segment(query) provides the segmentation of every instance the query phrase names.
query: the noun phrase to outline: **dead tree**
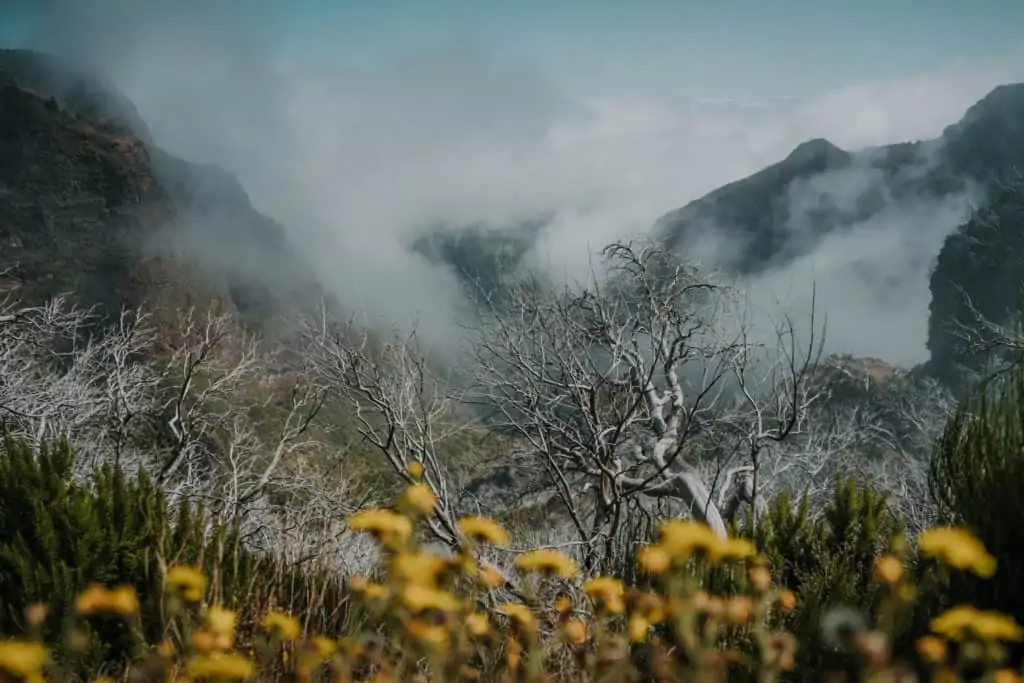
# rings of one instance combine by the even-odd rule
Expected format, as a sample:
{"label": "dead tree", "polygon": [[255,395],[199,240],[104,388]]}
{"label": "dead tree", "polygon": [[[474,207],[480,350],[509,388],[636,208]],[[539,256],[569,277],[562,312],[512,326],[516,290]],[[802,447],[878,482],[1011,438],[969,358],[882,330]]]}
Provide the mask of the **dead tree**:
{"label": "dead tree", "polygon": [[[616,533],[625,503],[636,498],[668,498],[680,503],[696,518],[708,523],[720,535],[726,535],[726,512],[734,514],[742,500],[754,504],[760,452],[802,430],[807,408],[816,397],[807,387],[821,349],[813,334],[807,346],[799,345],[792,323],[777,330],[779,356],[774,358],[744,332],[728,334],[724,321],[732,291],[705,278],[698,269],[657,246],[615,243],[602,251],[607,273],[584,286],[551,293],[539,287],[521,287],[485,315],[472,340],[477,368],[472,401],[487,414],[490,427],[515,435],[528,444],[538,468],[546,470],[587,551],[589,564],[597,563]],[[716,499],[697,464],[723,449],[745,452],[745,464],[727,473],[724,480],[735,485]],[[744,466],[753,473],[753,482],[743,478]]]}

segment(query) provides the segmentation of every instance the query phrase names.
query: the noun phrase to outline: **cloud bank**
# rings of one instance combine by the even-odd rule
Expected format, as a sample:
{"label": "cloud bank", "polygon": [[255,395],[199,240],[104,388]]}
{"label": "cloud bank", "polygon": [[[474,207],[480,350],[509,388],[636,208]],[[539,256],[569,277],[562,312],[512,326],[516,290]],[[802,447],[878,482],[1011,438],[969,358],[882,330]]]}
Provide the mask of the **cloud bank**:
{"label": "cloud bank", "polygon": [[[614,238],[644,231],[663,213],[785,157],[799,142],[821,136],[846,149],[933,137],[997,84],[1024,79],[1024,61],[1012,57],[987,63],[938,65],[932,73],[839,87],[812,100],[722,101],[624,97],[605,91],[572,96],[557,72],[506,58],[469,39],[439,40],[435,46],[355,61],[327,47],[303,51],[277,40],[257,20],[260,4],[102,0],[89,3],[42,2],[28,42],[102,72],[134,102],[160,145],[190,160],[215,162],[234,172],[258,208],[280,220],[314,265],[321,280],[349,305],[397,322],[419,317],[427,332],[441,338],[455,314],[459,293],[451,274],[408,252],[407,245],[420,231],[438,222],[507,225],[551,212],[555,216],[533,254],[534,262],[569,276],[583,276],[594,251]],[[830,315],[830,349],[910,364],[925,360],[928,269],[944,237],[963,216],[963,206],[954,202],[935,206],[900,206],[843,235],[829,238],[811,255],[749,283],[757,306],[779,298],[785,306],[808,297],[813,279],[818,282],[818,305]]]}

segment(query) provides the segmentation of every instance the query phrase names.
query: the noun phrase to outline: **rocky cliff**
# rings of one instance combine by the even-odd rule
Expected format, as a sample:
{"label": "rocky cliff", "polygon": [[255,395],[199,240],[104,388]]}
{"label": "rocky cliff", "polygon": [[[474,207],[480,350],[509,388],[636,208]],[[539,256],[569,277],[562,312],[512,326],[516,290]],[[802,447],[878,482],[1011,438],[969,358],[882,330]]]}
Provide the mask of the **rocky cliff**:
{"label": "rocky cliff", "polygon": [[217,297],[244,314],[266,318],[315,288],[279,226],[255,210],[236,180],[221,169],[188,163],[158,148],[131,103],[103,84],[36,53],[4,49],[0,53],[0,279],[0,288],[34,301],[70,292],[82,303],[108,313],[146,301],[157,310],[192,305]]}

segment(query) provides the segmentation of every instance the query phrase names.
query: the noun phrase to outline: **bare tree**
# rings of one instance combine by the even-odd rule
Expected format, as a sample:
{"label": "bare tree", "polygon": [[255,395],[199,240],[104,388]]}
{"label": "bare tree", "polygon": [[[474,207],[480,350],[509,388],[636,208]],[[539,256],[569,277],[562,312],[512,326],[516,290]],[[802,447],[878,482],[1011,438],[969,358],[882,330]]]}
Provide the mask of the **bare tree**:
{"label": "bare tree", "polygon": [[465,429],[467,422],[458,417],[450,385],[434,374],[428,360],[417,345],[414,332],[373,343],[373,338],[351,320],[333,325],[325,313],[315,325],[307,320],[308,360],[316,376],[354,412],[358,432],[364,442],[382,455],[397,474],[411,482],[410,465],[418,462],[424,469],[423,480],[432,490],[439,501],[435,514],[428,522],[437,539],[453,549],[458,544],[452,475],[440,452],[444,442]]}
{"label": "bare tree", "polygon": [[698,269],[656,246],[616,243],[603,250],[608,275],[587,285],[549,294],[542,287],[519,287],[498,309],[492,308],[473,338],[478,370],[473,400],[485,412],[492,427],[515,435],[527,443],[538,469],[544,469],[586,548],[586,561],[593,567],[608,550],[629,499],[672,498],[724,537],[727,521],[722,509],[734,513],[738,506],[728,496],[754,504],[755,483],[748,485],[740,469],[726,473],[725,480],[735,484],[727,497],[716,500],[696,464],[725,452],[743,451],[756,480],[758,457],[769,444],[780,443],[803,428],[803,417],[815,397],[808,391],[808,379],[821,353],[813,334],[806,348],[798,345],[792,323],[776,331],[782,362],[758,351],[743,332],[726,336],[722,319],[731,291],[703,277]]}
{"label": "bare tree", "polygon": [[24,306],[11,299],[0,303],[0,421],[8,433],[36,441],[68,437],[76,451],[76,472],[85,477],[101,463],[116,462],[130,471],[146,470],[171,493],[201,498],[211,510],[242,519],[249,538],[262,543],[297,526],[307,528],[315,522],[298,513],[330,507],[332,520],[344,517],[338,492],[346,490],[344,476],[326,476],[316,457],[323,448],[310,429],[323,404],[326,392],[297,367],[270,373],[276,350],[265,348],[255,336],[245,333],[228,312],[184,310],[172,329],[158,329],[144,310],[126,310],[112,323],[59,297],[42,306]]}

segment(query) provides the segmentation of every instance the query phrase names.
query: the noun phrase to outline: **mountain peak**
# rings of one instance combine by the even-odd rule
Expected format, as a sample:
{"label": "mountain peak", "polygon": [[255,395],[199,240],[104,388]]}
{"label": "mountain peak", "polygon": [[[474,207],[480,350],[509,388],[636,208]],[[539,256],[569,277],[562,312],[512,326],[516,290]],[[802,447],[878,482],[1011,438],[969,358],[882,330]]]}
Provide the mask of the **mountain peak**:
{"label": "mountain peak", "polygon": [[960,125],[967,125],[994,118],[1019,118],[1024,117],[1024,82],[997,86],[984,97],[968,109],[960,121]]}
{"label": "mountain peak", "polygon": [[815,138],[802,143],[795,148],[786,159],[784,163],[796,163],[802,165],[813,162],[824,162],[826,166],[831,166],[833,162],[846,160],[848,153],[824,138]]}

